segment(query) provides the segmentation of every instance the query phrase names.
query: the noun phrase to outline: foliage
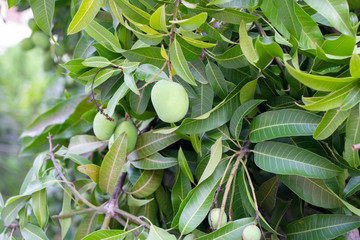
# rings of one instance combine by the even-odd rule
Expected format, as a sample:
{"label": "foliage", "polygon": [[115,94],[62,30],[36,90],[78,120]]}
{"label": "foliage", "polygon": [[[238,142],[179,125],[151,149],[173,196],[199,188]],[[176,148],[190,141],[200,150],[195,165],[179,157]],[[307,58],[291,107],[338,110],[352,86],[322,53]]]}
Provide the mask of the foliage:
{"label": "foliage", "polygon": [[[37,153],[33,166],[26,176],[19,193],[0,205],[4,237],[21,235],[26,239],[48,239],[60,234],[62,239],[181,239],[185,237],[201,239],[239,239],[246,227],[255,224],[261,227],[263,237],[274,239],[344,239],[346,233],[360,226],[360,206],[357,195],[360,187],[359,154],[360,143],[359,92],[360,64],[357,46],[358,10],[351,9],[345,0],[296,0],[240,1],[235,0],[167,1],[154,0],[60,1],[51,0],[42,2],[30,0],[30,4],[38,27],[51,38],[61,43],[72,38],[76,40],[76,47],[66,50],[71,59],[62,65],[68,76],[85,87],[85,94],[68,94],[32,122],[22,134],[23,153]],[[179,83],[185,90],[189,98],[190,107],[184,119],[175,123],[167,123],[160,120],[150,100],[154,82],[163,80]],[[129,120],[136,126],[138,134],[135,148],[127,154],[127,133],[123,133],[110,141],[97,139],[93,133],[93,120],[98,111],[110,121],[115,113],[121,121]],[[216,231],[211,231],[206,219],[212,208],[220,208]],[[53,194],[54,190],[62,193],[62,200]],[[222,227],[224,213],[229,221]],[[62,232],[53,232],[59,224]],[[48,207],[57,203],[57,210]]]}

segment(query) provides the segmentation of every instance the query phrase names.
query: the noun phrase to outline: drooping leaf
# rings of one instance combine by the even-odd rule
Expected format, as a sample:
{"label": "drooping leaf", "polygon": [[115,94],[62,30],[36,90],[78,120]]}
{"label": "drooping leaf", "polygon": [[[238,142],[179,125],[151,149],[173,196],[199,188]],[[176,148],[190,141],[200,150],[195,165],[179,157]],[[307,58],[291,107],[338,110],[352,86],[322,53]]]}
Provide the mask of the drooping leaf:
{"label": "drooping leaf", "polygon": [[163,170],[145,170],[141,175],[140,177],[132,187],[130,195],[131,194],[139,198],[143,198],[148,196],[155,192],[161,183],[163,176]]}
{"label": "drooping leaf", "polygon": [[241,218],[243,219],[238,219],[234,221],[228,223],[224,226],[220,228],[215,231],[204,236],[196,239],[203,240],[221,240],[219,239],[226,240],[231,240],[235,239],[240,236],[242,236],[243,230],[248,226],[254,221],[254,218]]}
{"label": "drooping leaf", "polygon": [[342,124],[345,119],[349,116],[350,112],[349,110],[345,111],[341,111],[340,109],[333,109],[326,112],[323,118],[319,124],[316,128],[313,135],[314,139],[321,140],[325,139],[332,135],[335,130]]}
{"label": "drooping leaf", "polygon": [[34,213],[36,217],[41,228],[42,228],[47,224],[49,216],[49,212],[47,202],[47,198],[46,189],[42,189],[42,190],[36,192],[32,194],[32,205]]}
{"label": "drooping leaf", "polygon": [[159,151],[174,143],[180,139],[175,133],[167,134],[161,134],[152,132],[148,132],[139,136],[134,150],[128,155],[128,159],[131,160],[135,160],[144,158],[158,152]]}
{"label": "drooping leaf", "polygon": [[210,111],[211,111],[213,104],[214,93],[210,85],[208,84],[198,84],[195,88],[194,86],[195,91],[199,97],[194,99],[190,100],[192,106],[191,117],[194,118],[198,117]]}
{"label": "drooping leaf", "polygon": [[257,84],[257,79],[256,79],[247,83],[241,88],[240,93],[240,100],[241,104],[247,103],[246,102],[254,99],[255,92]]}
{"label": "drooping leaf", "polygon": [[171,234],[165,230],[152,224],[151,225],[148,237],[147,239],[152,240],[152,239],[161,240],[176,240],[176,236]]}
{"label": "drooping leaf", "polygon": [[76,233],[74,237],[74,240],[81,240],[95,230],[96,226],[97,216],[98,218],[97,212],[91,212],[93,213],[89,213],[83,218],[78,227]]}
{"label": "drooping leaf", "polygon": [[154,153],[154,154],[144,158],[135,161],[131,161],[131,164],[137,168],[141,169],[150,170],[165,169],[169,168],[178,164],[178,162],[176,158],[170,157],[165,157],[163,156],[159,153]]}
{"label": "drooping leaf", "polygon": [[324,208],[338,208],[343,206],[342,202],[332,193],[322,179],[315,179],[293,175],[278,175],[278,176],[282,183],[283,183],[294,192],[301,198],[310,204]]}
{"label": "drooping leaf", "polygon": [[170,21],[171,23],[175,23],[180,25],[181,27],[182,28],[187,31],[192,31],[200,27],[206,20],[208,14],[205,12],[203,12],[199,14],[189,18],[185,19],[178,20],[174,20]]}
{"label": "drooping leaf", "polygon": [[239,136],[242,129],[243,118],[245,118],[245,116],[254,110],[258,105],[264,101],[265,100],[251,100],[243,104],[239,107],[237,108],[232,117],[230,123],[230,131],[232,135],[235,139],[239,139]]}
{"label": "drooping leaf", "polygon": [[127,60],[135,62],[140,62],[144,64],[146,63],[151,64],[157,67],[161,68],[163,65],[165,61],[161,54],[161,49],[156,47],[142,47],[144,48],[140,48],[132,49],[122,53]]}
{"label": "drooping leaf", "polygon": [[356,78],[360,78],[360,56],[357,54],[353,54],[350,60],[350,70],[351,76]]}
{"label": "drooping leaf", "polygon": [[207,79],[215,93],[221,98],[223,99],[227,96],[228,90],[228,88],[223,74],[219,67],[215,64],[211,62],[208,62],[207,66],[206,64],[206,73]]}
{"label": "drooping leaf", "polygon": [[240,25],[239,33],[240,39],[240,41],[239,39],[241,49],[249,63],[253,65],[258,61],[258,56],[256,52],[252,42],[252,38],[248,36],[246,29],[246,25],[244,21],[242,21]]}
{"label": "drooping leaf", "polygon": [[121,172],[123,164],[124,164],[126,157],[127,141],[127,137],[125,132],[116,139],[106,155],[101,165],[99,172],[99,185],[102,191],[110,195],[113,193],[115,185]]}
{"label": "drooping leaf", "polygon": [[222,139],[221,137],[216,140],[216,142],[212,145],[211,149],[211,153],[210,158],[207,165],[202,174],[200,180],[199,178],[198,184],[199,184],[205,180],[210,176],[211,176],[217,167],[221,159],[222,155]]}
{"label": "drooping leaf", "polygon": [[71,22],[68,29],[68,35],[70,35],[78,32],[85,28],[94,18],[100,9],[103,3],[103,1],[95,0],[85,0],[81,3],[80,7]]}
{"label": "drooping leaf", "polygon": [[102,239],[113,240],[120,240],[124,239],[129,232],[128,232],[121,230],[107,230],[101,229],[103,230],[99,230],[92,233],[81,239],[84,240],[98,240]]}
{"label": "drooping leaf", "polygon": [[132,4],[129,1],[125,0],[115,0],[116,3],[120,8],[122,12],[128,19],[136,22],[142,24],[149,24],[149,22],[151,15]]}
{"label": "drooping leaf", "polygon": [[[63,195],[62,209],[60,214],[67,214],[71,212],[72,211],[71,206],[71,199],[70,192],[71,192],[68,186],[66,186]],[[61,228],[61,236],[64,240],[67,233],[70,228],[72,219],[70,218],[64,218],[66,219],[61,219],[59,220]]]}
{"label": "drooping leaf", "polygon": [[269,111],[259,115],[253,120],[251,124],[250,139],[253,142],[259,142],[271,139],[280,137],[293,136],[304,136],[313,134],[317,126],[320,122],[320,116],[314,114],[309,112],[299,110],[291,109],[287,109],[283,110]]}
{"label": "drooping leaf", "polygon": [[89,67],[93,67],[100,68],[105,67],[112,64],[108,59],[103,57],[97,56],[93,57],[88,58],[82,62],[83,65]]}
{"label": "drooping leaf", "polygon": [[90,177],[95,183],[98,183],[99,181],[99,175],[100,167],[98,165],[92,164],[87,164],[85,165],[81,165],[77,167],[78,171],[83,173]]}
{"label": "drooping leaf", "polygon": [[189,167],[187,160],[180,146],[178,153],[178,160],[181,171],[186,177],[187,178],[193,183],[194,183],[194,179]]}
{"label": "drooping leaf", "polygon": [[258,19],[258,17],[241,11],[233,9],[225,9],[222,11],[217,11],[209,12],[209,16],[214,18],[218,20],[233,24],[239,24],[242,22],[240,21],[245,21],[245,23],[252,22]]}
{"label": "drooping leaf", "polygon": [[360,143],[360,129],[359,106],[360,105],[356,106],[352,109],[349,117],[346,124],[346,137],[344,149],[344,157],[349,164],[349,165],[354,167],[356,168],[360,165],[359,154],[358,155],[359,150],[352,150],[352,146],[356,144]]}
{"label": "drooping leaf", "polygon": [[186,198],[187,194],[191,191],[191,183],[182,172],[178,172],[175,184],[174,185],[171,192],[171,200],[173,208],[174,213],[176,213],[177,212],[182,201]]}
{"label": "drooping leaf", "polygon": [[321,2],[314,0],[305,0],[305,1],[310,7],[314,9],[327,19],[330,23],[333,26],[339,31],[346,35],[353,37],[354,37],[354,31],[351,26],[349,18],[349,8],[347,2],[344,0],[329,0],[322,2]]}
{"label": "drooping leaf", "polygon": [[349,84],[350,83],[357,81],[357,78],[350,77],[340,78],[339,78],[324,76],[313,75],[297,70],[289,65],[288,63],[285,63],[286,68],[292,76],[305,85],[312,88],[316,90],[329,92],[338,90],[339,89]]}
{"label": "drooping leaf", "polygon": [[351,196],[355,193],[360,190],[360,176],[356,176],[351,178],[350,179],[346,185],[344,189],[344,198]]}
{"label": "drooping leaf", "polygon": [[287,239],[291,240],[314,239],[332,239],[337,237],[359,227],[360,225],[360,218],[356,216],[352,216],[336,214],[315,214],[298,220],[291,223],[286,226],[285,232],[287,236]]}
{"label": "drooping leaf", "polygon": [[83,98],[82,96],[77,96],[68,99],[59,103],[52,108],[37,117],[26,129],[22,134],[21,137],[25,137],[27,136],[32,137],[40,135],[46,127],[51,125],[63,123],[74,111],[76,107]]}
{"label": "drooping leaf", "polygon": [[186,61],[180,45],[177,41],[176,38],[171,45],[170,52],[170,58],[172,65],[174,68],[177,74],[185,81],[190,84],[195,85],[196,85],[195,81],[191,73]]}
{"label": "drooping leaf", "polygon": [[118,39],[108,30],[100,24],[94,20],[87,24],[87,25],[85,29],[86,33],[88,34],[99,43],[111,51],[122,53],[126,51],[122,49]]}
{"label": "drooping leaf", "polygon": [[271,62],[273,58],[278,57],[282,58],[283,56],[283,52],[280,46],[275,42],[270,41],[262,42],[259,37],[256,41],[255,46],[257,54],[259,59],[257,60],[256,65],[257,66],[262,69],[266,68]]}
{"label": "drooping leaf", "polygon": [[254,157],[256,165],[266,171],[278,174],[293,174],[308,177],[324,179],[334,177],[341,172],[341,168],[340,168],[325,158],[307,150],[289,144],[273,142],[264,142],[256,144],[254,151],[255,156]]}
{"label": "drooping leaf", "polygon": [[44,232],[41,228],[35,225],[28,223],[26,223],[24,227],[21,230],[21,234],[23,235],[24,239],[35,240],[35,239],[40,240],[48,240],[48,238]]}
{"label": "drooping leaf", "polygon": [[266,181],[261,185],[256,193],[257,201],[259,205],[259,206],[263,207],[266,211],[271,212],[275,206],[276,202],[276,197],[279,184],[279,180],[276,176]]}
{"label": "drooping leaf", "polygon": [[166,18],[165,5],[162,5],[151,15],[150,20],[150,26],[155,29],[157,30],[161,30],[167,32],[168,32],[166,25]]}
{"label": "drooping leaf", "polygon": [[69,146],[69,150],[68,152],[72,154],[81,154],[91,152],[105,145],[106,143],[105,141],[101,141],[94,136],[90,135],[79,135],[72,137],[70,140]]}
{"label": "drooping leaf", "polygon": [[231,48],[224,53],[216,56],[215,58],[218,63],[219,64],[225,68],[240,68],[248,65],[248,63],[244,54],[241,50],[240,46],[238,45]]}
{"label": "drooping leaf", "polygon": [[30,0],[30,5],[33,12],[34,18],[36,22],[36,23],[40,28],[40,29],[44,31],[47,35],[52,36],[51,30],[52,28],[52,22],[54,14],[55,8],[55,0],[49,0],[45,1],[37,0]]}

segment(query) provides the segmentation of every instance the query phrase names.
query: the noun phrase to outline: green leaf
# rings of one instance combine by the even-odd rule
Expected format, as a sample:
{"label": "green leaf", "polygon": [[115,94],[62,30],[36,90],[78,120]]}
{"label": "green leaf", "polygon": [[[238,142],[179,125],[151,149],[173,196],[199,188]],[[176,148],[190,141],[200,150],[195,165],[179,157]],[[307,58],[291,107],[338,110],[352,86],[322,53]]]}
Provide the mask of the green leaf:
{"label": "green leaf", "polygon": [[212,145],[211,150],[210,158],[207,164],[205,169],[202,174],[200,180],[199,178],[198,184],[199,184],[205,180],[210,176],[212,175],[215,170],[218,166],[219,162],[221,161],[222,153],[222,137],[218,138],[214,144]]}
{"label": "green leaf", "polygon": [[135,75],[131,74],[124,73],[124,81],[127,87],[134,93],[138,95],[140,95],[139,91],[136,85],[135,78],[134,80],[134,76]]}
{"label": "green leaf", "polygon": [[111,98],[108,103],[107,108],[104,112],[111,116],[112,116],[118,103],[122,98],[126,96],[126,95],[129,91],[129,89],[125,83],[122,83],[121,85],[116,91]]}
{"label": "green leaf", "polygon": [[[64,189],[63,197],[62,208],[60,215],[67,214],[71,212],[72,211],[71,206],[71,197],[70,193],[71,191],[67,185]],[[64,240],[67,233],[70,228],[71,224],[71,218],[67,218],[63,219],[59,219],[60,224],[61,228],[61,238]]]}
{"label": "green leaf", "polygon": [[284,143],[274,142],[263,142],[256,144],[254,151],[253,149],[255,162],[258,167],[266,171],[278,174],[293,174],[308,177],[323,179],[334,177],[338,175],[342,171],[339,167],[332,163],[327,159],[308,150]]}
{"label": "green leaf", "polygon": [[121,230],[98,230],[86,236],[87,237],[82,238],[82,240],[100,240],[104,239],[109,240],[120,240],[124,239],[129,232],[128,232]]}
{"label": "green leaf", "polygon": [[147,239],[152,240],[175,240],[177,239],[176,236],[173,235],[169,233],[165,230],[152,224],[151,225],[150,230]]}
{"label": "green leaf", "polygon": [[162,67],[165,61],[165,60],[161,55],[161,49],[156,47],[147,47],[143,48],[139,48],[130,50],[122,53],[123,55],[127,60],[135,62],[148,63],[160,68]]}
{"label": "green leaf", "polygon": [[357,54],[353,54],[350,60],[350,72],[352,77],[356,78],[360,78],[360,56]]}
{"label": "green leaf", "polygon": [[209,61],[207,65],[206,66],[206,73],[207,79],[215,93],[216,93],[216,95],[223,99],[226,98],[228,92],[228,88],[223,74],[219,67],[215,64]]}
{"label": "green leaf", "polygon": [[327,186],[322,179],[315,179],[293,175],[278,175],[278,176],[282,183],[283,183],[301,198],[307,202],[315,206],[332,209],[335,208],[339,208],[343,206],[343,204]]}
{"label": "green leaf", "polygon": [[46,188],[36,192],[32,194],[32,205],[34,213],[36,217],[41,228],[42,228],[47,224],[49,216],[49,212],[47,202]]}
{"label": "green leaf", "polygon": [[314,132],[321,119],[318,115],[308,112],[299,110],[291,109],[286,109],[284,110],[270,111],[263,113],[259,115],[253,120],[251,124],[250,139],[253,142],[259,142],[280,137],[297,136],[302,136],[313,135]]}
{"label": "green leaf", "polygon": [[180,45],[177,41],[176,38],[171,45],[170,52],[170,58],[172,65],[174,68],[177,74],[185,81],[192,85],[196,85],[195,81],[191,73],[186,61]]}
{"label": "green leaf", "polygon": [[134,21],[138,23],[147,25],[149,22],[151,15],[137,7],[126,0],[115,0],[116,3],[120,8],[122,12],[126,17],[128,19]]}
{"label": "green leaf", "polygon": [[255,65],[259,67],[259,68],[264,69],[270,64],[273,58],[278,57],[283,58],[283,52],[280,46],[275,42],[270,41],[266,40],[266,42],[262,42],[258,37],[255,44],[256,51],[259,58]]}
{"label": "green leaf", "polygon": [[182,133],[191,134],[195,134],[205,132],[216,128],[221,126],[230,120],[233,113],[233,109],[236,109],[240,104],[239,94],[242,84],[243,83],[239,83],[239,85],[235,87],[231,93],[227,95],[227,97],[220,103],[210,111],[196,118],[183,120],[182,124],[178,128],[172,129],[178,131]]}
{"label": "green leaf", "polygon": [[341,109],[333,109],[326,112],[323,118],[319,124],[316,128],[313,135],[314,139],[321,140],[328,138],[345,120],[348,116],[349,116],[350,112],[349,110],[345,111],[341,111]]}
{"label": "green leaf", "polygon": [[87,59],[82,62],[83,65],[89,67],[102,68],[113,64],[106,58],[98,56],[94,56],[96,57],[91,57]]}
{"label": "green leaf", "polygon": [[352,109],[349,117],[346,124],[346,137],[344,149],[344,157],[349,164],[351,166],[357,168],[360,164],[359,154],[359,150],[352,150],[352,146],[356,144],[360,143],[360,129],[359,106],[360,105],[356,106]]}
{"label": "green leaf", "polygon": [[95,0],[85,0],[81,3],[80,7],[71,22],[68,29],[68,35],[70,35],[78,32],[87,27],[89,23],[93,20],[100,9],[103,3],[103,1]]}
{"label": "green leaf", "polygon": [[205,67],[205,66],[201,60],[197,59],[196,61],[190,62],[188,64],[190,71],[194,78],[194,79],[203,84],[207,84],[208,83],[206,78]]}
{"label": "green leaf", "polygon": [[166,25],[166,18],[165,5],[162,5],[151,15],[150,20],[150,26],[155,29],[158,30],[162,30],[166,32],[168,32]]}
{"label": "green leaf", "polygon": [[158,152],[159,151],[174,143],[180,139],[175,133],[169,134],[163,134],[155,133],[150,131],[138,136],[138,139],[134,150],[128,155],[128,159],[131,160],[135,160],[144,158]]}
{"label": "green leaf", "polygon": [[256,53],[252,42],[252,38],[248,36],[246,28],[246,23],[243,21],[242,20],[240,26],[239,30],[239,34],[240,40],[239,41],[241,49],[248,62],[253,65],[258,61],[258,57],[257,53]]}
{"label": "green leaf", "polygon": [[208,15],[206,12],[203,12],[199,14],[189,18],[180,20],[173,20],[169,22],[171,23],[175,23],[180,25],[180,27],[187,31],[192,31],[199,28],[206,20]]}
{"label": "green leaf", "polygon": [[74,237],[74,240],[80,240],[82,239],[95,230],[98,213],[96,212],[91,212],[93,213],[89,213],[83,218],[78,227],[76,233]]}
{"label": "green leaf", "polygon": [[291,240],[314,239],[333,239],[338,236],[342,235],[349,232],[354,229],[358,228],[360,225],[360,218],[356,216],[352,216],[336,214],[315,214],[298,220],[291,223],[287,225],[285,231],[287,239]]}
{"label": "green leaf", "polygon": [[145,87],[140,90],[138,90],[140,95],[138,95],[133,92],[130,93],[130,97],[129,101],[131,109],[135,112],[140,115],[144,113],[148,105],[150,99],[151,93],[151,88],[149,87]]}
{"label": "green leaf", "polygon": [[357,78],[349,77],[341,78],[335,77],[321,76],[313,75],[297,70],[289,65],[288,63],[285,63],[286,68],[293,77],[305,85],[312,88],[316,90],[330,92],[335,91],[349,84],[358,80]]}
{"label": "green leaf", "polygon": [[254,80],[247,83],[241,88],[240,93],[240,100],[241,104],[247,103],[246,102],[254,99],[255,92],[257,84],[257,79]]}
{"label": "green leaf", "polygon": [[90,135],[79,135],[75,136],[70,139],[69,147],[69,153],[73,154],[77,154],[79,155],[85,153],[91,152],[101,147],[106,145],[106,141],[101,141],[94,136]]}
{"label": "green leaf", "polygon": [[182,234],[187,234],[194,230],[204,219],[208,213],[212,204],[214,198],[215,192],[218,186],[220,179],[224,173],[227,161],[223,161],[223,162],[219,164],[214,173],[200,184],[197,185],[188,195],[185,200],[181,204],[178,212],[173,221],[172,226],[179,224],[179,229]]}
{"label": "green leaf", "polygon": [[135,167],[139,169],[152,170],[162,169],[166,169],[171,167],[177,165],[178,163],[177,159],[172,157],[165,157],[163,156],[159,153],[154,153],[154,154],[139,160],[133,161],[131,161],[131,164]]}
{"label": "green leaf", "polygon": [[243,20],[246,23],[252,22],[258,19],[258,17],[241,11],[233,9],[226,9],[222,11],[217,11],[209,12],[209,16],[221,21],[225,21],[223,22],[239,25]]}
{"label": "green leaf", "polygon": [[191,190],[191,184],[190,182],[180,170],[177,175],[176,181],[172,189],[171,194],[171,200],[174,212],[177,212],[181,203],[186,197]]}
{"label": "green leaf", "polygon": [[359,86],[355,86],[347,95],[345,99],[342,104],[341,109],[344,111],[349,110],[359,103],[360,101],[360,88]]}
{"label": "green leaf", "polygon": [[101,165],[99,172],[99,185],[101,189],[104,193],[108,193],[110,195],[113,193],[115,185],[118,179],[125,161],[126,157],[126,151],[123,150],[127,148],[127,139],[126,132],[118,136],[109,150],[104,159]]}
{"label": "green leaf", "polygon": [[276,29],[278,31],[287,39],[291,38],[290,37],[290,34],[288,30],[286,28],[284,24],[280,18],[277,7],[272,1],[262,1],[261,8],[261,9],[267,18],[268,19],[269,19],[271,23]]}
{"label": "green leaf", "polygon": [[186,177],[188,179],[194,184],[194,179],[189,167],[188,163],[184,154],[180,146],[178,153],[178,160],[181,171]]}
{"label": "green leaf", "polygon": [[265,101],[266,100],[251,100],[247,102],[246,102],[236,109],[231,119],[230,124],[230,131],[233,137],[238,140],[242,129],[242,125],[243,119],[248,114],[254,110],[258,105]]}
{"label": "green leaf", "polygon": [[41,134],[45,128],[51,125],[63,123],[74,111],[76,107],[80,102],[84,98],[81,96],[77,96],[68,99],[57,104],[52,108],[37,117],[26,129],[22,134],[21,137],[27,137],[25,136],[33,137],[37,136]]}
{"label": "green leaf", "polygon": [[305,100],[310,102],[306,105],[301,105],[301,107],[307,110],[314,111],[326,111],[332,109],[341,107],[341,104],[345,101],[347,94],[348,94],[356,88],[357,88],[356,83],[351,83],[343,87],[338,90],[331,93],[326,96],[319,99],[315,97],[315,101],[312,101],[312,98],[307,98],[303,97],[302,99],[306,104]]}
{"label": "green leaf", "polygon": [[215,59],[218,63],[219,64],[225,68],[240,68],[248,65],[246,58],[241,50],[240,46],[238,45],[231,48],[224,53],[220,55],[215,56]]}
{"label": "green leaf", "polygon": [[17,215],[19,211],[24,205],[24,202],[30,197],[27,195],[23,196],[19,196],[8,199],[8,200],[5,205],[1,212],[1,218],[5,225],[9,225],[15,220]]}
{"label": "green leaf", "polygon": [[199,238],[195,238],[198,240],[231,240],[236,239],[240,236],[242,236],[243,230],[248,226],[254,221],[254,218],[241,218],[243,219],[238,219],[234,221],[232,221],[228,223],[224,226],[220,228],[215,231],[208,234]]}
{"label": "green leaf", "polygon": [[47,35],[52,36],[51,30],[52,26],[52,22],[54,14],[55,6],[55,0],[48,0],[44,1],[38,0],[30,0],[30,5],[33,12],[34,18],[36,22],[36,23],[40,28],[40,29],[44,31]]}
{"label": "green leaf", "polygon": [[39,227],[35,225],[28,223],[26,223],[22,230],[21,228],[21,233],[25,240],[48,240],[48,239],[43,230]]}
{"label": "green leaf", "polygon": [[208,84],[201,84],[201,83],[197,85],[199,86],[194,87],[195,91],[199,97],[190,100],[192,107],[191,117],[194,118],[198,117],[210,111],[211,111],[213,104],[214,93],[210,85]]}
{"label": "green leaf", "polygon": [[143,206],[147,204],[153,200],[153,198],[149,199],[137,199],[132,196],[133,195],[128,195],[128,205],[131,207],[139,207]]}
{"label": "green leaf", "polygon": [[295,9],[294,4],[295,6],[296,2],[292,0],[291,1],[283,0],[272,0],[273,4],[276,6],[279,18],[280,18],[283,24],[291,35],[295,37],[296,39],[300,39],[301,31],[301,25],[295,13]]}
{"label": "green leaf", "polygon": [[145,170],[141,175],[140,177],[131,188],[131,193],[128,193],[136,197],[141,198],[147,197],[148,196],[155,192],[161,183],[163,176],[163,170]]}
{"label": "green leaf", "polygon": [[261,185],[256,193],[257,200],[258,204],[268,212],[270,212],[274,209],[276,202],[277,191],[279,186],[279,180],[277,177],[273,177],[266,181],[262,184]]}
{"label": "green leaf", "polygon": [[335,27],[337,30],[346,35],[353,37],[355,36],[354,31],[350,23],[349,12],[349,8],[347,2],[344,0],[329,0],[322,2],[323,1],[320,2],[316,0],[305,0],[305,1],[310,7],[314,9],[327,19],[331,25]]}
{"label": "green leaf", "polygon": [[85,29],[86,33],[88,34],[99,43],[109,50],[115,52],[122,53],[126,51],[122,49],[120,44],[118,38],[116,37],[108,30],[100,24],[94,20],[87,24],[87,25]]}
{"label": "green leaf", "polygon": [[180,37],[182,38],[187,42],[192,45],[199,48],[210,48],[216,46],[216,44],[212,43],[210,43],[198,40],[183,36]]}
{"label": "green leaf", "polygon": [[100,167],[98,165],[92,164],[87,164],[85,165],[81,165],[77,167],[77,170],[82,173],[86,174],[88,176],[96,183],[100,182],[99,181],[99,175]]}
{"label": "green leaf", "polygon": [[356,176],[351,178],[350,179],[346,185],[344,189],[344,198],[346,198],[352,196],[352,195],[360,190],[360,176]]}

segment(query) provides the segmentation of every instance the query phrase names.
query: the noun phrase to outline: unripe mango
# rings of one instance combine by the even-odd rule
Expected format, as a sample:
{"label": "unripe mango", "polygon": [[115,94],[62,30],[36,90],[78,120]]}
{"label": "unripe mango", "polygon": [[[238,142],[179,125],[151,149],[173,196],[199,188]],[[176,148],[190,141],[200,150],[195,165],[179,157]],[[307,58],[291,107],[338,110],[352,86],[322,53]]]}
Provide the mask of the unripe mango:
{"label": "unripe mango", "polygon": [[162,121],[170,123],[176,122],[182,119],[186,114],[188,110],[189,105],[189,101],[188,96],[183,86],[177,83],[165,80],[161,80],[154,85],[151,92],[151,97],[152,103],[158,116]]}
{"label": "unripe mango", "polygon": [[34,44],[30,38],[25,38],[27,39],[23,39],[20,43],[21,48],[23,51],[27,51],[33,48],[34,48]]}
{"label": "unripe mango", "polygon": [[248,226],[244,229],[242,237],[243,237],[243,240],[260,240],[261,238],[261,232],[259,228],[255,225],[251,225],[249,226]]}
{"label": "unripe mango", "polygon": [[129,121],[122,121],[117,127],[114,134],[114,138],[113,140],[115,141],[117,137],[121,135],[124,132],[126,132],[127,140],[127,153],[130,153],[135,147],[137,139],[137,128]]}
{"label": "unripe mango", "polygon": [[47,35],[42,32],[38,31],[39,32],[34,32],[31,38],[33,42],[35,45],[36,46],[43,49],[47,49],[50,45],[49,38]]}
{"label": "unripe mango", "polygon": [[[219,208],[215,208],[211,210],[208,216],[208,218],[209,224],[212,229],[217,229],[218,220],[219,218],[221,209]],[[224,213],[223,213],[221,221],[220,227],[223,227],[227,222],[227,215]]]}
{"label": "unripe mango", "polygon": [[95,117],[93,123],[93,130],[96,137],[101,140],[107,140],[110,138],[114,131],[116,126],[117,120],[116,114],[111,117],[115,120],[114,121],[110,121],[103,115],[99,112],[98,112]]}

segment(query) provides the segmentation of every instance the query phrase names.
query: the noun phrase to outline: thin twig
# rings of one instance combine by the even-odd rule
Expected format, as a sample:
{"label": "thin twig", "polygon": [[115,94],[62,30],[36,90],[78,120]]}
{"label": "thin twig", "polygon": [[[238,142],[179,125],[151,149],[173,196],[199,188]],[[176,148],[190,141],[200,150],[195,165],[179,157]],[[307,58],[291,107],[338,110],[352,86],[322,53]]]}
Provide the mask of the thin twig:
{"label": "thin twig", "polygon": [[52,136],[49,132],[49,136],[47,137],[49,141],[49,148],[50,148],[49,152],[49,156],[52,161],[55,168],[58,174],[61,178],[67,185],[72,192],[85,204],[89,207],[94,209],[95,210],[99,210],[99,207],[96,206],[91,203],[80,194],[70,183],[66,178],[59,168],[57,163],[55,159],[55,155],[54,151],[60,146],[58,145],[57,144],[54,148],[52,145]]}
{"label": "thin twig", "polygon": [[115,212],[124,217],[129,219],[132,222],[136,224],[144,226],[149,229],[150,229],[150,225],[147,223],[143,221],[138,217],[131,214],[123,210],[118,208],[119,209],[114,209]]}
{"label": "thin twig", "polygon": [[97,210],[90,208],[86,208],[88,209],[79,210],[81,211],[72,212],[67,214],[59,215],[55,215],[50,218],[54,219],[59,219],[68,218],[73,216],[80,215],[86,213],[97,211]]}

